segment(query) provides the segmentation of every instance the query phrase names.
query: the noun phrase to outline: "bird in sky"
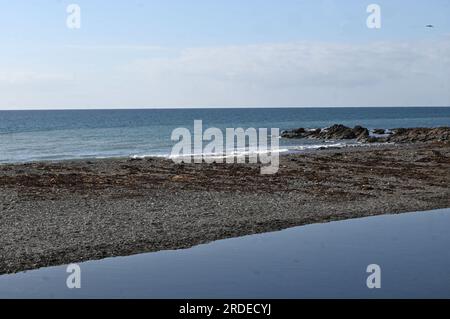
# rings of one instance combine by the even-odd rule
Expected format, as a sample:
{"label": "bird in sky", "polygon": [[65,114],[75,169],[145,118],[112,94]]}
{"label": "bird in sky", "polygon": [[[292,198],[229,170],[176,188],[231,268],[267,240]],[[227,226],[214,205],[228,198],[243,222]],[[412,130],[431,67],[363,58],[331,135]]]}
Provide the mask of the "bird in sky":
{"label": "bird in sky", "polygon": [[428,28],[434,28],[434,25],[429,24],[424,27]]}

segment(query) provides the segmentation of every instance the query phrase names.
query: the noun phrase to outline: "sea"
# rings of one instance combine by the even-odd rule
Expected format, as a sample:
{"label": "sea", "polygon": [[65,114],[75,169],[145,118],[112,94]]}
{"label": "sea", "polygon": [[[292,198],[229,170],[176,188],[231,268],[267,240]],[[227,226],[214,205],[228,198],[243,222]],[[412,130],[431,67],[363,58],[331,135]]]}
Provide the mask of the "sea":
{"label": "sea", "polygon": [[[19,163],[35,161],[55,161],[73,159],[89,159],[119,157],[139,157],[154,156],[169,157],[176,142],[171,140],[172,131],[177,128],[186,128],[192,131],[195,120],[202,120],[204,129],[215,127],[225,131],[226,128],[278,128],[282,131],[301,127],[308,128],[325,128],[337,123],[349,126],[361,125],[370,129],[383,128],[389,129],[401,127],[434,127],[450,125],[450,107],[402,107],[338,108],[221,108],[185,109],[140,109],[106,110],[60,110],[0,111],[0,163]],[[323,142],[308,140],[293,140],[281,139],[279,143],[279,152],[300,151],[317,148],[341,146],[343,141],[333,141]],[[356,143],[356,141],[349,141],[345,143]]]}

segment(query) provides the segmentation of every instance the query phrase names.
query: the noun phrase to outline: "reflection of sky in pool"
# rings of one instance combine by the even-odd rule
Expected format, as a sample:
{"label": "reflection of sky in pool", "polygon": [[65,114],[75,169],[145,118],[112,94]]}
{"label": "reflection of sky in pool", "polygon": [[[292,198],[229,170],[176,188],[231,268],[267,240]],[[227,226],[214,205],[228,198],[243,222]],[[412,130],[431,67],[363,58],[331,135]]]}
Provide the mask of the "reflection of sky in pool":
{"label": "reflection of sky in pool", "polygon": [[[168,298],[245,298],[376,297],[388,298],[393,297],[450,297],[450,209],[393,216],[384,216],[294,228],[279,232],[226,240],[179,251],[167,251],[81,263],[82,275],[82,289],[70,290],[66,288],[66,267],[55,267],[0,277],[0,297],[50,297],[70,298],[87,297]],[[379,264],[382,269],[382,288],[378,290],[369,290],[366,285],[366,267],[370,264]]]}

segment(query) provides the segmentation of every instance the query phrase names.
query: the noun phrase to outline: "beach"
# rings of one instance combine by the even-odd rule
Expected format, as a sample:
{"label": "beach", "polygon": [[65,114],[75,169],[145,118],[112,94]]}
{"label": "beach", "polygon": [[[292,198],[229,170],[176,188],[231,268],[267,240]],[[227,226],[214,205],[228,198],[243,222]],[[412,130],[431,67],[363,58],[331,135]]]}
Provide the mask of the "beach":
{"label": "beach", "polygon": [[265,176],[260,174],[259,164],[176,164],[169,160],[160,158],[129,159],[125,158],[6,164],[0,166],[0,274],[11,273],[37,268],[116,256],[124,256],[154,251],[185,248],[216,240],[285,229],[296,226],[369,216],[427,210],[450,207],[450,145],[445,143],[423,143],[323,149],[281,156],[279,174]]}

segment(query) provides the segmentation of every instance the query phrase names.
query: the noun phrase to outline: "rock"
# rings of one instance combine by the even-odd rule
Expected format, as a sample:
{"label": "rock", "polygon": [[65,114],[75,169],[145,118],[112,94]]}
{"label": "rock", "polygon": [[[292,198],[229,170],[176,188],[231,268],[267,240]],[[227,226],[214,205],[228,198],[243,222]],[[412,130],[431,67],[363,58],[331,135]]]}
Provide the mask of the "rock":
{"label": "rock", "polygon": [[304,128],[300,128],[294,131],[294,132],[298,134],[302,134],[306,133],[306,130]]}
{"label": "rock", "polygon": [[439,128],[407,128],[409,129],[402,128],[393,130],[393,134],[387,139],[389,142],[402,143],[427,142],[450,142],[450,127],[441,127]]}
{"label": "rock", "polygon": [[309,139],[310,138],[321,138],[321,133],[322,135],[323,131],[321,128],[317,128],[317,129],[310,130],[306,133]]}
{"label": "rock", "polygon": [[328,128],[324,133],[323,138],[326,139],[354,139],[357,137],[356,136],[351,128],[345,126],[340,124],[336,124]]}
{"label": "rock", "polygon": [[443,157],[442,153],[436,150],[432,150],[432,154],[436,157]]}
{"label": "rock", "polygon": [[336,124],[326,129],[307,130],[303,128],[282,132],[282,138],[310,138],[328,140],[355,139],[359,137],[368,136],[369,132],[367,129],[357,125],[354,129],[340,124]]}
{"label": "rock", "polygon": [[369,132],[368,129],[358,125],[359,126],[355,126],[353,129],[354,134],[358,136],[362,134],[367,134],[368,136]]}
{"label": "rock", "polygon": [[385,143],[387,142],[386,138],[370,136],[363,141],[363,142],[368,143]]}
{"label": "rock", "polygon": [[376,129],[372,132],[375,134],[379,135],[383,135],[387,132],[386,131],[385,129]]}
{"label": "rock", "polygon": [[363,141],[369,138],[370,134],[368,129],[360,126],[355,126],[355,129],[354,127],[353,131],[357,139],[357,141]]}
{"label": "rock", "polygon": [[392,134],[403,134],[407,132],[409,130],[405,128],[398,128],[390,130],[394,133]]}
{"label": "rock", "polygon": [[304,133],[298,133],[301,132],[301,129],[296,130],[286,131],[282,132],[281,137],[284,138],[292,139],[297,138],[305,138]]}
{"label": "rock", "polygon": [[320,129],[314,130],[307,130],[304,128],[299,128],[294,130],[284,131],[281,136],[281,137],[286,138],[291,138],[289,139],[298,138],[312,138],[316,136],[320,133]]}
{"label": "rock", "polygon": [[282,137],[285,138],[306,138],[328,140],[344,140],[355,139],[360,142],[369,143],[383,143],[387,142],[400,143],[429,142],[450,142],[450,127],[430,128],[397,128],[390,131],[383,129],[377,129],[373,131],[377,135],[384,135],[382,136],[370,136],[369,130],[361,126],[355,126],[353,129],[341,124],[336,124],[326,129],[309,130],[302,128],[283,132]]}
{"label": "rock", "polygon": [[176,175],[171,178],[172,181],[177,182],[184,182],[192,180],[192,177],[191,176],[183,175]]}

